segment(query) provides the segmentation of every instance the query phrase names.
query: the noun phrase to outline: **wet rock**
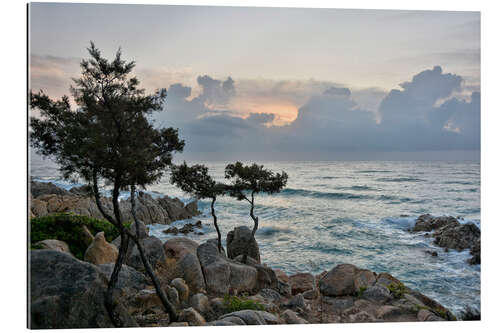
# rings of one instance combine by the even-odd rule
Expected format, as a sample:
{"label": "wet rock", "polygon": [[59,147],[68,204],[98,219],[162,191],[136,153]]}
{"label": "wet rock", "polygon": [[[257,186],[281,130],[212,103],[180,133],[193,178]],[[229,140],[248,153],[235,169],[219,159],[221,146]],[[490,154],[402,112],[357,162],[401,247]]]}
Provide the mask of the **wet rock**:
{"label": "wet rock", "polygon": [[454,249],[461,251],[467,248],[471,248],[480,238],[481,233],[479,228],[474,224],[469,222],[465,224],[460,224],[456,226],[448,226],[437,231],[433,235],[435,239],[434,243],[439,246],[447,248]]}
{"label": "wet rock", "polygon": [[416,221],[415,225],[412,230],[414,232],[418,232],[423,231],[427,232],[431,231],[436,230],[445,226],[450,226],[452,227],[457,226],[460,224],[456,218],[449,216],[434,217],[428,214],[426,214],[418,217]]}
{"label": "wet rock", "polygon": [[473,256],[469,259],[468,258],[468,263],[472,265],[479,264],[481,263],[481,243],[480,239],[476,241],[470,250],[470,254]]}
{"label": "wet rock", "polygon": [[255,239],[256,238],[252,238],[251,231],[248,227],[244,226],[240,226],[235,228],[227,234],[226,242],[227,246],[227,254],[230,259],[233,259],[240,255],[245,255],[248,247],[248,256],[254,259],[260,264],[260,253],[258,245]]}

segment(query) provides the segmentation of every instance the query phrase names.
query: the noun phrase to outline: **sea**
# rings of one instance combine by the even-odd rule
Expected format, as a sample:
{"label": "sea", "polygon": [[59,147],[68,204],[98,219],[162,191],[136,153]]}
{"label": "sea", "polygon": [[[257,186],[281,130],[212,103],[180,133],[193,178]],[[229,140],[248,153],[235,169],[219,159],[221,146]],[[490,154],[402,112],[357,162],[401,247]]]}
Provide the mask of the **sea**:
{"label": "sea", "polygon": [[[474,222],[480,229],[480,164],[475,162],[403,161],[345,161],[313,162],[295,161],[285,162],[255,161],[274,171],[286,171],[289,176],[288,184],[281,193],[272,195],[257,194],[255,212],[259,219],[259,228],[256,234],[263,262],[271,267],[280,269],[289,274],[308,271],[317,274],[345,262],[377,272],[388,272],[409,286],[438,301],[458,316],[466,307],[480,311],[480,265],[469,265],[466,261],[470,256],[468,250],[446,252],[421,233],[409,233],[419,215],[428,213],[437,216],[446,215],[458,217],[461,223]],[[253,223],[249,215],[249,203],[228,197],[217,199],[216,210],[225,245],[226,234],[235,227],[242,225],[252,228]],[[198,242],[217,237],[210,213],[210,202],[201,200],[199,204],[201,215],[189,220],[176,221],[169,226],[158,224],[150,225],[150,234],[164,240],[175,236],[162,233],[166,228],[199,220],[203,222],[202,235],[187,235]],[[79,185],[61,180],[56,165],[46,160],[32,158],[30,172],[33,179],[52,182],[66,188]],[[162,181],[147,188],[147,192],[155,196],[167,195],[177,197],[187,203],[194,199],[170,184],[167,174]],[[224,182],[224,167],[229,162],[213,162],[193,161],[205,164],[216,179]],[[438,257],[431,256],[427,251],[437,251]],[[121,198],[126,198],[128,193],[123,193]]]}

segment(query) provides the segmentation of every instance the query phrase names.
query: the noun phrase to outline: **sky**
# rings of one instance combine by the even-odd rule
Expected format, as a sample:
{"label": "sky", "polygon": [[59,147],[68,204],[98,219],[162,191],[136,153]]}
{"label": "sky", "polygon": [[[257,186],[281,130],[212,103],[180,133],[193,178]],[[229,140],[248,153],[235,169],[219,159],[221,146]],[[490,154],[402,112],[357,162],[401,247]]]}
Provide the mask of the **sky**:
{"label": "sky", "polygon": [[225,159],[237,158],[303,160],[360,159],[478,159],[480,146],[480,12],[468,12],[274,8],[80,4],[33,3],[30,7],[30,87],[34,90],[42,89],[54,99],[68,93],[72,77],[79,77],[79,61],[86,57],[90,39],[110,59],[121,46],[124,58],[137,63],[134,73],[149,93],[160,87],[169,89],[164,111],[153,116],[158,125],[178,127],[180,136],[186,140],[185,154],[204,158]]}

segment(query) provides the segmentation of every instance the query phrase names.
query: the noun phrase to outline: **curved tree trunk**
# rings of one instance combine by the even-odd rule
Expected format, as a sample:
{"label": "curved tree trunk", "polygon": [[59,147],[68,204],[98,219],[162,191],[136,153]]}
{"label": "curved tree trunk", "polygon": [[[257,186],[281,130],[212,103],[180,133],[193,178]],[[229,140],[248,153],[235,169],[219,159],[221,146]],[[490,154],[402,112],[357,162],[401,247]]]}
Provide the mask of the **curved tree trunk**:
{"label": "curved tree trunk", "polygon": [[214,197],[212,198],[211,207],[211,212],[213,219],[214,225],[216,229],[218,237],[218,249],[220,254],[222,252],[221,237],[221,233],[218,226],[217,221],[217,217],[215,213],[215,209],[214,206],[216,201],[216,197]]}
{"label": "curved tree trunk", "polygon": [[127,230],[130,236],[137,246],[144,266],[148,275],[151,279],[154,285],[156,292],[159,297],[169,316],[171,321],[177,321],[177,316],[175,308],[169,301],[164,291],[161,287],[160,283],[153,270],[146,255],[141,241],[137,236],[139,233],[139,221],[136,216],[135,201],[135,185],[132,185],[130,194],[131,196],[131,205],[132,215],[135,222],[136,230],[136,235],[131,234],[129,230]]}
{"label": "curved tree trunk", "polygon": [[[126,255],[128,248],[129,238],[125,231],[125,229],[121,222],[119,214],[118,196],[119,192],[116,185],[113,194],[113,200],[115,211],[115,216],[116,220],[103,209],[97,181],[97,174],[94,170],[93,175],[93,191],[97,207],[106,220],[114,225],[120,231],[120,247],[117,260],[116,261],[110,278],[108,283],[108,287],[106,291],[104,300],[106,309],[111,320],[116,327],[123,327],[123,323],[120,318],[119,314],[115,310],[115,304],[113,301],[113,292],[115,288],[121,268],[126,259]],[[118,214],[116,214],[116,209],[118,209]]]}
{"label": "curved tree trunk", "polygon": [[255,236],[256,232],[258,228],[258,216],[257,218],[254,214],[254,192],[252,192],[252,195],[250,203],[251,205],[250,215],[252,219],[254,222],[254,226],[252,230],[251,236],[247,245],[245,253],[243,257],[243,263],[245,263],[246,265],[247,261],[248,253],[250,248],[250,244],[252,240]]}

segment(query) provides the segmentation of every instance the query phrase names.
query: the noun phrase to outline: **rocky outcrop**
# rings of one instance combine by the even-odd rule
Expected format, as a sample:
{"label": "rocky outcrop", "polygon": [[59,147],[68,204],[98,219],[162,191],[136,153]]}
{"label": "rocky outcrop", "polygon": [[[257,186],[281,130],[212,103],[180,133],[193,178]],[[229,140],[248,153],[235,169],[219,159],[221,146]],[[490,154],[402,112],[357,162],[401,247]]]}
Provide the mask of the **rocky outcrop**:
{"label": "rocky outcrop", "polygon": [[203,273],[208,293],[218,295],[225,295],[230,293],[249,292],[255,288],[257,281],[257,270],[253,267],[241,264],[231,260],[219,253],[217,246],[217,241],[214,239],[201,244],[197,249],[197,254]]}
{"label": "rocky outcrop", "polygon": [[[226,242],[227,246],[227,254],[230,259],[233,259],[240,255],[244,255],[247,253],[248,257],[255,259],[259,263],[261,262],[260,257],[260,253],[258,245],[254,237],[252,239],[252,231],[248,227],[244,226],[240,226],[235,228],[227,234]],[[246,252],[248,247],[248,253]]]}
{"label": "rocky outcrop", "polygon": [[[31,193],[32,197],[30,205],[30,212],[33,217],[39,217],[55,213],[70,212],[81,215],[102,219],[104,218],[98,209],[93,197],[89,195],[87,189],[83,187],[67,191],[52,184],[33,181],[31,183]],[[177,198],[174,199],[167,196],[157,199],[144,192],[140,192],[136,201],[136,210],[138,219],[142,221],[146,224],[158,223],[163,224],[167,224],[177,220],[190,218],[199,214],[196,200],[186,205]],[[128,221],[132,220],[130,199],[120,201],[120,206],[123,220]],[[110,197],[103,197],[102,202],[104,209],[109,212],[113,211],[112,203]]]}
{"label": "rocky outcrop", "polygon": [[184,279],[192,292],[195,293],[202,291],[206,289],[203,273],[197,255],[198,243],[190,239],[183,237],[178,237],[167,240],[163,245],[164,250],[166,257],[166,261],[167,269],[165,270],[167,275],[167,280],[170,281],[176,278],[180,278]]}
{"label": "rocky outcrop", "polygon": [[40,241],[34,244],[36,246],[40,248],[41,249],[45,249],[58,251],[66,253],[71,254],[69,247],[67,243],[63,241],[52,239],[48,239],[46,240]]}
{"label": "rocky outcrop", "polygon": [[467,262],[471,264],[480,264],[481,260],[480,255],[480,245],[481,231],[475,224],[470,222],[462,224],[454,217],[448,216],[434,217],[428,214],[418,216],[414,227],[410,230],[413,232],[418,232],[422,231],[429,232],[433,231],[432,236],[435,244],[446,249],[454,249],[458,251],[469,249],[472,256]]}
{"label": "rocky outcrop", "polygon": [[167,229],[163,230],[163,233],[176,235],[179,233],[186,234],[194,232],[198,235],[202,235],[204,233],[200,231],[195,232],[195,228],[197,229],[201,229],[202,227],[202,223],[200,220],[193,224],[191,223],[187,223],[180,228],[175,227],[171,227]]}
{"label": "rocky outcrop", "polygon": [[84,260],[91,263],[97,265],[101,264],[114,263],[118,256],[118,248],[112,244],[108,243],[105,238],[104,232],[98,232],[95,236],[93,241],[87,249],[84,255]]}
{"label": "rocky outcrop", "polygon": [[291,287],[291,294],[293,295],[315,289],[316,284],[315,279],[315,277],[310,273],[296,273],[298,274],[291,275],[289,278],[289,283]]}
{"label": "rocky outcrop", "polygon": [[[30,251],[30,283],[29,287],[30,297],[29,327],[33,329],[86,328],[114,327],[110,320],[104,304],[104,297],[108,282],[107,278],[95,265],[78,260],[68,254],[51,250]],[[117,308],[121,320],[127,326],[137,326],[136,322],[132,319],[121,303],[117,303]]]}

